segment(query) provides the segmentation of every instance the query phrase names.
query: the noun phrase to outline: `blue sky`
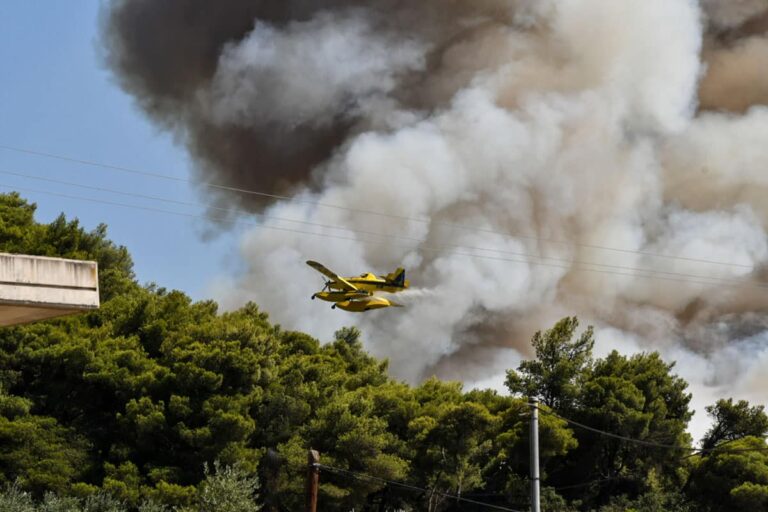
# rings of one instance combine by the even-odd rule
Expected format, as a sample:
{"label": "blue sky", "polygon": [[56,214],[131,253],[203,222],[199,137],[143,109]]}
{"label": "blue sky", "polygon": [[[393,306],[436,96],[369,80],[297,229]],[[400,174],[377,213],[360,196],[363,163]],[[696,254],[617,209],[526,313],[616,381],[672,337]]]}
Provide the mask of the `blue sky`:
{"label": "blue sky", "polygon": [[[187,178],[191,175],[186,152],[174,143],[170,135],[157,130],[135,107],[131,98],[121,91],[101,62],[99,55],[99,0],[79,0],[71,3],[58,0],[2,0],[0,6],[0,146],[12,146]],[[160,196],[178,201],[201,203],[205,200],[190,184],[151,179],[104,169],[0,150],[0,191],[8,191],[9,185],[38,205],[38,220],[49,221],[61,212],[72,218],[77,216],[88,230],[103,222],[108,225],[111,239],[128,247],[133,256],[138,280],[185,291],[196,299],[207,298],[209,282],[238,265],[238,233],[230,231],[212,240],[202,240],[205,223],[201,220],[58,197],[22,189],[33,189],[203,215],[204,208],[177,206],[14,176],[6,173],[18,173],[130,192]]]}

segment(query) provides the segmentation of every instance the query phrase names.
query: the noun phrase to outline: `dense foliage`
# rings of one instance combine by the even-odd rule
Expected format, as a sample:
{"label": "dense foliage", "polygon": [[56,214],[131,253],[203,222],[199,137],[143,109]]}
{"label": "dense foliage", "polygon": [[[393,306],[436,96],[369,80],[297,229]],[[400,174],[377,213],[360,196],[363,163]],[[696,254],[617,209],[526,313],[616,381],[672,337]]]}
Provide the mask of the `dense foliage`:
{"label": "dense foliage", "polygon": [[[326,466],[321,475],[321,511],[379,510],[480,511],[484,507],[455,500],[455,496],[520,509],[528,507],[528,395],[542,399],[541,444],[544,510],[683,511],[767,510],[768,504],[768,419],[761,408],[724,399],[707,410],[715,422],[702,443],[709,450],[695,455],[686,428],[691,415],[686,383],[655,353],[594,358],[591,328],[578,333],[578,320],[569,317],[533,338],[536,358],[507,373],[508,396],[488,390],[464,391],[460,384],[431,378],[414,387],[389,378],[386,363],[366,355],[357,329],[342,329],[327,343],[275,326],[254,303],[223,314],[212,301],[193,302],[182,293],[136,283],[128,251],[108,241],[103,225],[90,233],[61,216],[49,225],[34,222],[34,207],[15,194],[0,195],[0,251],[95,259],[100,265],[102,308],[89,314],[0,330],[0,485],[6,490],[0,497],[3,510],[144,510],[301,510],[308,448],[318,449]],[[579,428],[578,423],[660,446],[641,445]],[[424,492],[388,484],[385,480],[408,483]]]}

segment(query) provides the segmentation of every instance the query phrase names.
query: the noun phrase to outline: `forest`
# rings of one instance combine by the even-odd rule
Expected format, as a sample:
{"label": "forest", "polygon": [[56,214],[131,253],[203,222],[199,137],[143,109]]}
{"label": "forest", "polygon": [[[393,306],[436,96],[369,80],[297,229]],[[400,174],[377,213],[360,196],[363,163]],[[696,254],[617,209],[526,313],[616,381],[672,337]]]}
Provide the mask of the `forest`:
{"label": "forest", "polygon": [[35,206],[14,192],[0,195],[0,251],[95,260],[99,265],[101,308],[88,314],[0,329],[0,510],[14,512],[302,511],[308,448],[321,453],[319,510],[332,512],[529,510],[529,396],[539,398],[543,511],[719,512],[768,510],[768,420],[763,407],[725,397],[706,408],[711,425],[703,439],[692,439],[686,429],[693,414],[686,382],[675,374],[675,364],[656,353],[593,355],[593,330],[570,316],[540,330],[531,341],[536,356],[507,371],[506,392],[470,389],[432,377],[414,386],[390,378],[387,361],[371,358],[362,347],[365,334],[352,327],[341,329],[328,341],[276,326],[255,303],[222,313],[213,301],[194,302],[184,293],[137,281],[128,250],[109,241],[104,224],[90,231],[62,214],[49,224],[35,221]]}

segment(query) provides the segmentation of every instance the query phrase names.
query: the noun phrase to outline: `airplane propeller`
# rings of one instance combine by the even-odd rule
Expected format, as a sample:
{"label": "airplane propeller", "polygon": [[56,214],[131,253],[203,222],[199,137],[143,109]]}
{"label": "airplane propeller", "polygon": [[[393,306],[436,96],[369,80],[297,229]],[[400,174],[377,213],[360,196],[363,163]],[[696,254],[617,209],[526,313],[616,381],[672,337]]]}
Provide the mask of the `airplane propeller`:
{"label": "airplane propeller", "polygon": [[318,294],[319,293],[325,292],[326,290],[331,291],[330,285],[332,284],[332,280],[326,280],[325,282],[324,280],[324,285],[320,292],[316,293],[311,296],[312,300],[314,300]]}

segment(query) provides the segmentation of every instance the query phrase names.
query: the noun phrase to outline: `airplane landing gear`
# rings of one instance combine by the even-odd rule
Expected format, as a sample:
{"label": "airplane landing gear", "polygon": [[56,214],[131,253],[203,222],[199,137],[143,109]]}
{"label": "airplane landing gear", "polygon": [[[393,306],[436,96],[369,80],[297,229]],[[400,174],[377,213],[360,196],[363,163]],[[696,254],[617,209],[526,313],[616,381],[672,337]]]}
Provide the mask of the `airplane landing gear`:
{"label": "airplane landing gear", "polygon": [[316,296],[316,294],[313,294],[311,297],[312,300],[315,300]]}
{"label": "airplane landing gear", "polygon": [[336,304],[333,304],[331,307],[331,309],[336,309]]}

